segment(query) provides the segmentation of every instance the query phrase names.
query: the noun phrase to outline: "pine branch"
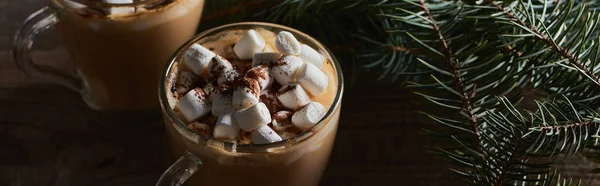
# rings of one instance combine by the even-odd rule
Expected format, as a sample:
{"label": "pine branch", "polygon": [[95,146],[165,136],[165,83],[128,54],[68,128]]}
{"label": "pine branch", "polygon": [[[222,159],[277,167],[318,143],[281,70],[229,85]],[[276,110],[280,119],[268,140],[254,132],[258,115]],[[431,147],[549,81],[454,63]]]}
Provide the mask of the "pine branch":
{"label": "pine branch", "polygon": [[437,23],[429,9],[425,4],[424,0],[419,0],[420,5],[423,10],[425,15],[429,21],[433,31],[438,40],[444,60],[452,77],[452,81],[454,86],[454,90],[458,92],[461,97],[461,112],[466,113],[469,124],[473,134],[473,142],[475,150],[481,152],[481,147],[479,147],[480,139],[478,127],[479,123],[478,124],[477,118],[474,114],[473,110],[473,106],[471,103],[471,98],[473,95],[476,88],[476,84],[475,83],[471,91],[466,91],[461,81],[459,67],[459,61],[456,59],[454,54],[449,47],[448,43],[441,32],[439,27]]}
{"label": "pine branch", "polygon": [[[592,71],[582,64],[580,60],[575,56],[568,51],[563,47],[559,45],[551,38],[547,35],[541,32],[539,28],[534,27],[532,24],[524,22],[523,20],[519,19],[512,13],[508,11],[503,7],[497,4],[490,0],[486,0],[484,1],[493,6],[504,13],[507,17],[521,26],[530,29],[527,31],[534,33],[536,37],[539,37],[542,41],[542,42],[551,47],[554,51],[559,53],[563,57],[567,59],[569,63],[577,68],[588,76],[590,77],[591,81],[595,83],[600,89],[600,81]],[[540,22],[544,28],[545,27],[544,23]],[[529,20],[533,20],[536,18],[532,18]],[[548,33],[547,30],[546,28],[546,33]]]}
{"label": "pine branch", "polygon": [[563,100],[553,100],[542,103],[537,103],[538,109],[535,113],[531,113],[533,125],[527,135],[535,136],[535,140],[532,144],[529,150],[532,153],[540,154],[551,157],[556,154],[572,154],[580,152],[587,146],[589,147],[597,145],[598,141],[597,137],[600,132],[600,115],[594,110],[579,104],[575,105],[566,98]]}
{"label": "pine branch", "polygon": [[[429,118],[447,128],[445,133],[437,136],[450,137],[456,142],[456,146],[451,146],[433,149],[435,153],[444,157],[451,163],[457,166],[450,169],[465,178],[464,180],[472,184],[491,185],[513,179],[507,170],[515,168],[517,163],[523,163],[521,141],[512,141],[504,143],[503,151],[511,154],[500,157],[493,157],[501,152],[488,147],[498,145],[486,136],[490,130],[488,124],[479,120],[491,113],[483,111],[487,109],[493,109],[498,103],[489,96],[498,95],[507,95],[516,87],[522,86],[525,81],[513,77],[524,72],[512,67],[515,62],[511,56],[500,53],[490,55],[490,50],[498,51],[500,43],[488,39],[486,35],[480,33],[485,29],[477,29],[472,33],[466,33],[456,29],[462,27],[479,28],[477,22],[466,17],[479,12],[465,8],[464,4],[440,1],[436,4],[427,4],[422,1],[407,1],[402,5],[397,4],[390,10],[383,7],[385,13],[384,17],[389,18],[397,24],[396,28],[403,28],[404,33],[396,30],[387,30],[392,35],[398,37],[408,37],[413,42],[403,43],[411,48],[423,48],[424,52],[414,58],[430,70],[432,83],[412,82],[409,87],[425,90],[429,93],[416,92],[442,108],[447,108],[450,116],[438,116],[431,114],[426,114]],[[437,7],[433,11],[428,7]],[[442,94],[438,90],[448,91]],[[501,77],[495,81],[493,77]],[[455,22],[448,22],[449,18]],[[453,51],[452,46],[458,48]],[[514,51],[505,51],[510,54]],[[488,65],[493,65],[491,70]],[[540,170],[534,172],[545,172]]]}
{"label": "pine branch", "polygon": [[541,6],[528,1],[526,4],[520,1],[514,2],[506,8],[493,1],[485,0],[486,4],[494,8],[501,14],[495,18],[506,24],[511,25],[518,29],[518,33],[505,33],[505,37],[517,38],[514,43],[519,43],[528,46],[521,49],[524,56],[522,60],[534,62],[537,67],[530,70],[533,76],[532,81],[536,87],[550,92],[555,95],[564,95],[579,102],[590,101],[597,104],[598,93],[600,93],[600,80],[598,76],[600,64],[600,44],[600,40],[597,36],[599,31],[596,26],[600,20],[600,15],[595,12],[586,12],[587,8],[584,2],[577,7],[574,0],[566,4],[562,1],[555,2],[551,5],[549,1],[543,1]]}

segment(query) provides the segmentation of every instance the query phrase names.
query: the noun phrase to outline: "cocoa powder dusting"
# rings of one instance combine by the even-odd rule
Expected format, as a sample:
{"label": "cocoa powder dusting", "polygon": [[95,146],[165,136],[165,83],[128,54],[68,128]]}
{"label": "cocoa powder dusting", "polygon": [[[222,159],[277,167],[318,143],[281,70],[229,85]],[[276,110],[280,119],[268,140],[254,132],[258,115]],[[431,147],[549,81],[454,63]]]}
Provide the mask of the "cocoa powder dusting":
{"label": "cocoa powder dusting", "polygon": [[197,87],[195,89],[194,87],[195,95],[195,96],[199,98],[201,100],[205,99],[206,95],[204,91],[201,88]]}
{"label": "cocoa powder dusting", "polygon": [[261,65],[247,71],[245,77],[257,80],[260,79],[267,79],[267,75],[268,76],[266,73],[267,67]]}
{"label": "cocoa powder dusting", "polygon": [[284,109],[284,107],[275,95],[269,94],[264,94],[260,96],[260,102],[263,102],[267,107],[270,113],[271,114],[272,114]]}
{"label": "cocoa powder dusting", "polygon": [[250,60],[243,60],[235,59],[230,61],[234,69],[241,74],[243,74],[247,72],[248,70],[252,68],[252,61]]}
{"label": "cocoa powder dusting", "polygon": [[293,112],[285,111],[281,112],[278,112],[274,114],[272,114],[272,120],[277,121],[275,122],[282,126],[291,126],[292,124],[291,117],[292,119]]}
{"label": "cocoa powder dusting", "polygon": [[200,122],[194,122],[187,125],[191,130],[202,136],[206,137],[210,137],[212,134],[211,129],[212,127],[208,125],[205,125]]}
{"label": "cocoa powder dusting", "polygon": [[273,66],[280,66],[287,65],[287,62],[281,61],[282,60],[278,60],[274,62],[273,61]]}
{"label": "cocoa powder dusting", "polygon": [[237,87],[246,87],[247,89],[246,91],[256,96],[257,97],[259,97],[260,89],[260,87],[257,81],[256,80],[244,77],[245,78],[241,78],[236,81],[235,80],[234,86]]}
{"label": "cocoa powder dusting", "polygon": [[[213,65],[211,69],[208,70],[210,70],[210,74],[217,75],[223,73],[225,67],[221,65]],[[216,57],[217,59],[217,57],[221,60],[228,62],[229,62],[228,60],[220,56],[217,56],[211,60],[211,64],[213,61],[218,64]]]}
{"label": "cocoa powder dusting", "polygon": [[217,92],[223,95],[227,95],[232,93],[233,89],[232,89],[230,84],[227,84],[225,83],[220,85],[216,88],[217,90]]}

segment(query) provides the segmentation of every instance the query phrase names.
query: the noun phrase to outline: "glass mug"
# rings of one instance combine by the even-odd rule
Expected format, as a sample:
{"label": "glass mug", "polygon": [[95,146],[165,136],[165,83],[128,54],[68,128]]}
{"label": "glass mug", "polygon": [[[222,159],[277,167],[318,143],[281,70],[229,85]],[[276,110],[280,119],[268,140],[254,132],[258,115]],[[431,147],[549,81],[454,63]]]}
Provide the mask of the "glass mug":
{"label": "glass mug", "polygon": [[[225,25],[205,31],[196,36],[181,47],[173,56],[163,72],[159,85],[159,98],[161,105],[167,134],[174,154],[181,156],[159,179],[157,186],[174,185],[180,185],[184,182],[191,186],[217,185],[221,186],[254,184],[267,185],[318,185],[327,164],[334,142],[340,114],[341,100],[343,93],[343,79],[341,69],[332,53],[315,39],[297,30],[276,24],[256,22],[244,22]],[[292,138],[278,142],[267,144],[237,144],[221,141],[213,138],[207,139],[190,130],[176,115],[172,108],[175,103],[170,103],[168,98],[171,90],[170,75],[175,71],[182,56],[192,44],[197,43],[201,44],[223,31],[250,28],[263,28],[274,32],[287,31],[291,33],[301,42],[321,52],[328,62],[324,63],[323,69],[330,68],[336,92],[331,101],[331,106],[321,121],[310,129]]]}
{"label": "glass mug", "polygon": [[[106,0],[102,1],[94,0],[51,0],[48,6],[41,9],[30,16],[16,34],[13,47],[13,58],[18,67],[26,73],[45,77],[74,90],[81,93],[84,101],[94,110],[111,111],[133,111],[157,109],[159,104],[156,98],[156,83],[166,62],[174,51],[194,35],[204,6],[204,0]],[[76,69],[76,73],[37,64],[31,59],[30,51],[36,35],[55,25],[67,48]]]}

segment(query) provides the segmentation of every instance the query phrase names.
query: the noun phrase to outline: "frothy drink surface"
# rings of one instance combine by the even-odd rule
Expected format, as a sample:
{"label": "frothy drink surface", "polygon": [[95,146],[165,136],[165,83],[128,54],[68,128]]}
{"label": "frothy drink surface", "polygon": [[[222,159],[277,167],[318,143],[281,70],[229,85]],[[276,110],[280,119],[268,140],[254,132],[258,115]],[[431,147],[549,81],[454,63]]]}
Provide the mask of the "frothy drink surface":
{"label": "frothy drink surface", "polygon": [[97,16],[78,14],[79,10],[72,9],[59,5],[58,21],[57,28],[68,49],[79,74],[83,77],[85,85],[89,88],[94,104],[103,109],[130,110],[149,109],[158,105],[156,84],[160,73],[169,58],[176,49],[194,34],[203,8],[204,0],[178,0],[170,1],[152,9],[144,10],[137,10],[132,14],[117,16],[113,15]]}
{"label": "frothy drink surface", "polygon": [[[284,132],[276,131],[284,140],[293,137],[303,131],[309,130],[315,133],[304,141],[286,147],[258,153],[249,153],[230,151],[212,147],[204,141],[197,142],[174,127],[174,122],[167,117],[165,121],[168,135],[175,154],[180,155],[186,149],[201,158],[204,166],[186,183],[190,185],[268,185],[317,185],[326,166],[334,141],[339,118],[339,106],[328,116],[323,119],[320,128],[302,129],[295,128]],[[211,138],[215,122],[220,116],[214,116],[210,112],[201,118],[194,121],[186,121],[178,107],[178,102],[185,96],[187,91],[194,91],[193,87],[186,87],[185,91],[180,91],[183,74],[189,75],[194,70],[183,63],[183,57],[180,56],[172,68],[167,81],[165,90],[171,107],[187,125],[199,135]],[[238,70],[242,77],[252,66],[252,60],[242,60],[237,57],[234,47],[248,31],[244,29],[238,30],[229,30],[204,38],[196,43],[228,60],[237,72]],[[320,103],[327,112],[332,106],[337,93],[338,81],[334,65],[330,59],[325,58],[320,70],[327,78],[327,85],[323,93],[317,96],[308,93],[310,101]],[[277,34],[265,29],[257,28],[255,30],[266,42],[263,52],[268,50],[278,52],[275,45]],[[247,131],[241,130],[235,140],[216,139],[241,144],[257,143],[253,137],[254,131]],[[204,87],[215,82],[208,73],[203,73],[195,80],[202,83],[194,83],[193,86]],[[278,110],[284,110],[293,114],[298,112],[307,106],[291,109],[279,105],[274,111],[269,103],[265,103],[274,118]],[[277,97],[282,93],[282,85],[275,81],[271,87],[261,91]],[[277,129],[273,123],[268,123],[269,128]],[[275,65],[271,67],[271,76]],[[212,102],[214,108],[214,96]],[[197,79],[207,80],[206,82]],[[261,98],[261,103],[265,101]],[[236,86],[233,82],[232,86]]]}

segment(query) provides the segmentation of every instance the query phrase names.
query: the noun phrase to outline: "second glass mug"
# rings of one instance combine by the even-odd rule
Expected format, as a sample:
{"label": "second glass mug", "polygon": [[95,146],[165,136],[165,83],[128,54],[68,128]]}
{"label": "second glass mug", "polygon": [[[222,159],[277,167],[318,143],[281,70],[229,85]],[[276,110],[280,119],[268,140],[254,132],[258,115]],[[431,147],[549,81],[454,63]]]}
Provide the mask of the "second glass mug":
{"label": "second glass mug", "polygon": [[[41,9],[30,16],[16,34],[13,46],[13,59],[19,68],[26,73],[45,77],[74,90],[81,93],[83,99],[92,109],[102,111],[142,111],[155,109],[159,106],[156,97],[156,82],[164,65],[173,52],[182,44],[194,35],[204,6],[204,0],[164,0],[124,1],[129,3],[106,3],[117,1],[75,0],[51,0],[48,6]],[[30,51],[36,35],[55,25],[67,48],[76,69],[76,73],[70,73],[65,70],[38,64],[32,61]]]}
{"label": "second glass mug", "polygon": [[[191,186],[219,185],[220,186],[257,184],[265,186],[270,185],[318,185],[327,164],[335,139],[340,114],[341,100],[343,93],[343,77],[339,64],[331,52],[315,39],[297,30],[276,24],[257,22],[241,22],[222,26],[207,30],[199,34],[185,44],[173,55],[164,71],[159,82],[159,98],[162,109],[167,134],[174,154],[181,156],[161,177],[156,185],[160,186],[185,184]],[[236,144],[211,138],[206,139],[188,128],[185,123],[180,120],[172,109],[175,103],[169,100],[172,81],[170,76],[176,70],[183,55],[192,44],[197,43],[201,44],[219,36],[221,31],[261,28],[275,32],[286,31],[291,33],[301,42],[319,51],[328,60],[324,65],[329,65],[333,72],[332,76],[336,92],[329,109],[321,121],[311,128],[290,139],[268,144]]]}

